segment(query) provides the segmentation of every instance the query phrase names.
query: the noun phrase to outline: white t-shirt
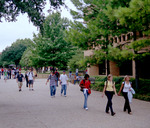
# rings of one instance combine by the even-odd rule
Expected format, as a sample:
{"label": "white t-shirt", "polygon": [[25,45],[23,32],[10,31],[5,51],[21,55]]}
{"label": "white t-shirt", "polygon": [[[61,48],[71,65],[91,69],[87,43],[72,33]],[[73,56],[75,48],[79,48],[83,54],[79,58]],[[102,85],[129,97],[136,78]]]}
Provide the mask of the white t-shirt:
{"label": "white t-shirt", "polygon": [[129,92],[129,89],[131,88],[131,84],[130,81],[128,85],[126,82],[123,82],[124,85],[123,92]]}
{"label": "white t-shirt", "polygon": [[28,72],[28,74],[27,75],[29,80],[33,80],[34,75],[33,72]]}
{"label": "white t-shirt", "polygon": [[61,82],[62,85],[67,84],[68,78],[66,74],[65,75],[63,74],[60,75],[60,80],[62,83]]}

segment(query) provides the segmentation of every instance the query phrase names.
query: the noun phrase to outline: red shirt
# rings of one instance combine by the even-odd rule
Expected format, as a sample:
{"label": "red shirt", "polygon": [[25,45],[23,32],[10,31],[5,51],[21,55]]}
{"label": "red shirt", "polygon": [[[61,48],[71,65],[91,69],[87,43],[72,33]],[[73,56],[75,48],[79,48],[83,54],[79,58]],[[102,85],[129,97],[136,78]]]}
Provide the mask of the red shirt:
{"label": "red shirt", "polygon": [[91,84],[90,80],[86,81],[88,80],[82,80],[80,84],[82,84],[84,87],[85,88],[89,89],[90,88],[90,84]]}

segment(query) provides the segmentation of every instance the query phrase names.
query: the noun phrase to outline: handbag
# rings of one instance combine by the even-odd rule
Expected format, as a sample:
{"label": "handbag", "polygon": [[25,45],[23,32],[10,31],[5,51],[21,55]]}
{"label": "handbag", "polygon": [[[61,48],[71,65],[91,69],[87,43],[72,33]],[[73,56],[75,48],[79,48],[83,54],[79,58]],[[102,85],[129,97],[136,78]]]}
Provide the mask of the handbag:
{"label": "handbag", "polygon": [[91,89],[89,88],[88,90],[88,94],[91,94]]}

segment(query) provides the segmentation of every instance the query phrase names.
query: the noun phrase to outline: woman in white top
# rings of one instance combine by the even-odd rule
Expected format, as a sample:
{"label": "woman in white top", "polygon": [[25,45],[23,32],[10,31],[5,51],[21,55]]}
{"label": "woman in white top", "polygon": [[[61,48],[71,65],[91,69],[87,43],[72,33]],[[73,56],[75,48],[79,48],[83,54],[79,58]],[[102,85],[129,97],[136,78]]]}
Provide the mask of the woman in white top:
{"label": "woman in white top", "polygon": [[127,109],[128,110],[128,114],[132,114],[131,111],[131,110],[128,97],[128,91],[129,93],[131,86],[132,88],[131,82],[128,80],[130,80],[129,76],[126,75],[124,79],[124,81],[121,86],[120,89],[120,90],[118,94],[119,96],[122,90],[122,93],[125,99],[124,109],[124,113]]}

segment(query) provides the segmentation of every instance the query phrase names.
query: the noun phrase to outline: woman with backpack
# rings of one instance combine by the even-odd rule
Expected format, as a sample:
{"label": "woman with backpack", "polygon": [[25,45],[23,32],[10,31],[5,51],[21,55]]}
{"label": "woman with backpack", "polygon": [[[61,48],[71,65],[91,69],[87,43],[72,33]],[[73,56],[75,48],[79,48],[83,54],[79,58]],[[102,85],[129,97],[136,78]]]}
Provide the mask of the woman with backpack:
{"label": "woman with backpack", "polygon": [[130,80],[129,76],[126,75],[124,78],[124,82],[122,82],[122,84],[120,88],[120,90],[118,94],[120,97],[121,90],[125,100],[125,102],[123,111],[126,112],[124,111],[128,110],[128,114],[132,115],[130,114],[132,114],[131,111],[130,105],[128,97],[128,93],[131,89],[132,86],[130,81],[128,80]]}
{"label": "woman with backpack", "polygon": [[115,86],[115,82],[113,81],[113,77],[110,73],[107,77],[107,81],[105,81],[103,92],[102,97],[104,96],[104,92],[107,97],[108,101],[107,103],[105,112],[108,114],[109,114],[109,109],[110,109],[112,117],[113,115],[114,117],[115,113],[113,110],[112,105],[112,99],[115,92],[115,95],[117,95]]}
{"label": "woman with backpack", "polygon": [[84,97],[84,104],[83,108],[86,110],[88,110],[87,104],[88,96],[89,96],[91,92],[90,87],[91,83],[89,79],[89,75],[87,74],[85,74],[84,78],[80,83],[81,91],[83,91]]}

